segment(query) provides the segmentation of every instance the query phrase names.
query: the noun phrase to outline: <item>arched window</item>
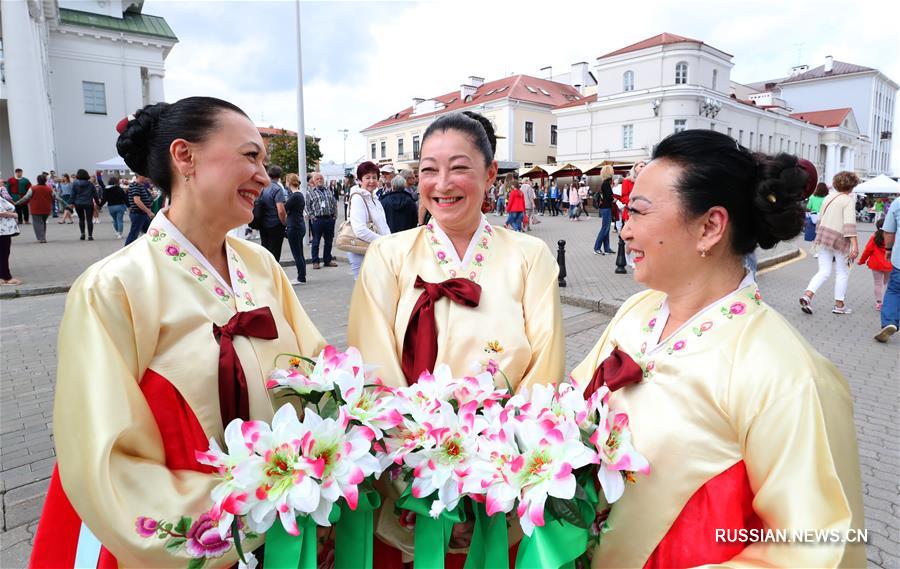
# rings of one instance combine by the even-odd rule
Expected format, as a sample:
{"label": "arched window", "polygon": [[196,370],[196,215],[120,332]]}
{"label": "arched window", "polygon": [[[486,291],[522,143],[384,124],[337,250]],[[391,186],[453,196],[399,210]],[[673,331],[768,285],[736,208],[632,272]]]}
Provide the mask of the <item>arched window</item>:
{"label": "arched window", "polygon": [[623,91],[634,91],[634,72],[629,70],[623,74]]}
{"label": "arched window", "polygon": [[676,64],[675,73],[675,84],[687,84],[688,74],[688,63],[683,61]]}
{"label": "arched window", "polygon": [[712,72],[712,89],[716,91],[717,87],[718,72],[715,68]]}

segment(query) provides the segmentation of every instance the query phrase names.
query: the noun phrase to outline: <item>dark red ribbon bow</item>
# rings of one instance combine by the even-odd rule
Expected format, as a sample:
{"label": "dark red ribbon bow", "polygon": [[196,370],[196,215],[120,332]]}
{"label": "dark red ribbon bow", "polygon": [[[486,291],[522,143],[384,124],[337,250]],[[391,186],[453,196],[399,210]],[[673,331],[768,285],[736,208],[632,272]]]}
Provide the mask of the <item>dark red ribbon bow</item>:
{"label": "dark red ribbon bow", "polygon": [[246,376],[233,345],[233,339],[236,335],[270,340],[278,338],[276,323],[269,307],[261,307],[250,311],[236,313],[223,327],[213,323],[213,333],[220,346],[218,369],[218,378],[220,409],[223,427],[236,417],[249,421],[249,401]]}
{"label": "dark red ribbon bow", "polygon": [[433,370],[437,356],[437,331],[433,305],[444,296],[456,303],[471,307],[478,307],[482,288],[478,284],[463,278],[452,278],[439,283],[430,283],[417,276],[414,287],[424,289],[412,310],[404,338],[401,368],[409,384],[415,383],[422,372],[426,370]]}
{"label": "dark red ribbon bow", "polygon": [[643,377],[643,369],[626,353],[616,346],[608,357],[602,361],[595,371],[584,392],[585,399],[589,398],[595,391],[605,384],[612,392],[630,384],[640,382]]}

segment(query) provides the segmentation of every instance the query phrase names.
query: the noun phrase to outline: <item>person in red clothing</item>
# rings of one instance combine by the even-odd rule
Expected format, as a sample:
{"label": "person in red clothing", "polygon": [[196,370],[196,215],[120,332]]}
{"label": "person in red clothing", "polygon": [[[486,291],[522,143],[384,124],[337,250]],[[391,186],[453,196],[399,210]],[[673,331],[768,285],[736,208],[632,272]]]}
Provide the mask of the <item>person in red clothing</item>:
{"label": "person in red clothing", "polygon": [[[631,193],[634,187],[636,179],[645,165],[645,161],[639,160],[633,165],[626,178],[622,181],[621,194],[617,200],[623,205],[620,209],[621,215],[620,220],[618,223],[620,232],[622,227],[628,221],[629,217],[628,207]],[[629,265],[633,270],[635,267],[632,253],[625,253]]]}
{"label": "person in red clothing", "polygon": [[858,260],[859,265],[867,264],[872,273],[874,282],[875,310],[881,311],[886,286],[892,269],[892,265],[886,255],[883,227],[883,219],[879,219],[876,223],[876,231],[870,238],[862,254]]}
{"label": "person in red clothing", "polygon": [[525,202],[524,195],[519,186],[519,182],[510,175],[508,176],[506,185],[509,190],[506,209],[507,209],[508,217],[505,226],[518,232],[522,232],[522,227],[525,209]]}
{"label": "person in red clothing", "polygon": [[53,191],[47,184],[47,178],[44,174],[37,175],[37,184],[30,187],[24,195],[16,202],[16,206],[27,206],[33,220],[33,226],[36,239],[41,243],[46,243],[46,223],[47,219],[52,212],[53,195]]}

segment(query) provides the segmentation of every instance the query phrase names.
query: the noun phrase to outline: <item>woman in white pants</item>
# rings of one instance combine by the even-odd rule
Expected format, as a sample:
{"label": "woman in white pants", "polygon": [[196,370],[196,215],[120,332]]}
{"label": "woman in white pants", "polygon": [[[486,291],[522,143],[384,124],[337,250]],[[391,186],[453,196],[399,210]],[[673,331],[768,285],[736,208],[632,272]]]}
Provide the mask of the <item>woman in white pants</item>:
{"label": "woman in white pants", "polygon": [[[357,178],[360,185],[351,188],[348,199],[349,205],[349,218],[351,226],[356,237],[370,243],[381,236],[390,234],[390,229],[387,223],[382,205],[379,200],[375,199],[373,193],[378,187],[380,173],[378,168],[374,163],[369,161],[359,165],[357,169]],[[348,252],[348,259],[356,281],[359,271],[364,259],[364,254]]]}
{"label": "woman in white pants", "polygon": [[833,263],[836,271],[833,314],[849,314],[852,310],[845,305],[845,296],[848,283],[850,266],[859,254],[856,231],[855,197],[850,193],[860,180],[855,173],[843,171],[836,174],[833,179],[833,188],[837,191],[826,197],[821,206],[814,244],[818,252],[818,271],[812,278],[799,300],[802,312],[812,314],[811,302],[816,291],[830,277]]}

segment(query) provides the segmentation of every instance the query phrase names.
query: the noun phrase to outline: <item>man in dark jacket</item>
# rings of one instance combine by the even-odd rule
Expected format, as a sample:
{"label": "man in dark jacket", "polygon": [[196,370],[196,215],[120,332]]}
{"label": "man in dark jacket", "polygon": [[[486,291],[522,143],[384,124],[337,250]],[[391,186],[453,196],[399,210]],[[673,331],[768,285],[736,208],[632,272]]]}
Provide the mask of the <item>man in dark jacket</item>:
{"label": "man in dark jacket", "polygon": [[397,176],[392,179],[390,191],[384,192],[379,199],[384,210],[387,223],[392,234],[417,227],[418,208],[414,199],[406,190],[406,182],[403,177]]}

